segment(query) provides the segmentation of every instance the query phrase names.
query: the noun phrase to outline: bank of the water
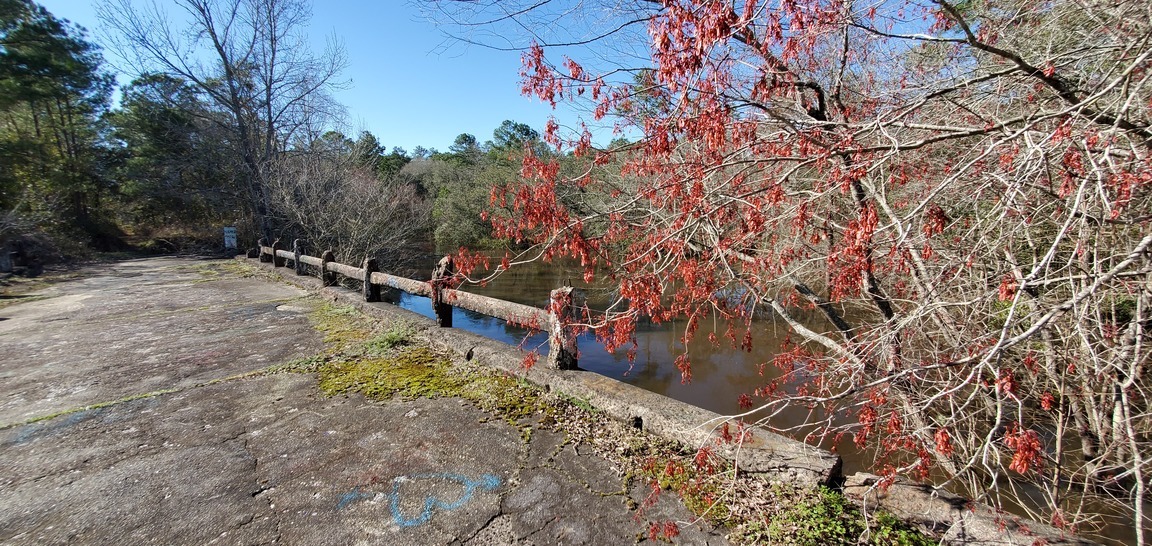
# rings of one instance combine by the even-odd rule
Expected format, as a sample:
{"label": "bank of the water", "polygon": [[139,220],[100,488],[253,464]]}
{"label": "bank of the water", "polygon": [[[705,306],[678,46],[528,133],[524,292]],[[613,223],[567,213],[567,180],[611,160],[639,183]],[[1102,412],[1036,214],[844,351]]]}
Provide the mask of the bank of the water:
{"label": "bank of the water", "polygon": [[[723,340],[724,323],[702,323],[693,343],[687,349],[693,368],[692,382],[684,383],[674,363],[676,358],[686,350],[682,342],[684,323],[640,324],[635,334],[637,346],[635,361],[629,362],[623,350],[615,354],[609,352],[588,333],[579,338],[580,367],[686,403],[725,415],[742,414],[738,400],[742,394],[748,394],[777,377],[777,370],[769,364],[779,352],[788,335],[787,325],[767,313],[752,322],[752,351],[745,351]],[[516,268],[482,285],[466,285],[463,290],[528,305],[546,307],[550,290],[569,283],[580,286],[581,269],[556,263],[549,264],[533,263]],[[454,309],[454,324],[458,328],[545,355],[548,349],[546,333],[531,332],[498,319],[460,309]],[[828,439],[820,446],[834,451],[842,457],[844,475],[873,470],[872,453],[858,449],[848,437],[838,443]],[[1135,539],[1129,522],[1109,519],[1092,537],[1113,544],[1129,544]],[[794,408],[772,415],[772,426],[780,428],[799,427],[810,417],[808,409]],[[433,318],[429,299],[403,293],[398,303],[401,307]],[[828,331],[831,327],[818,316],[801,312],[797,315],[816,331]],[[583,286],[592,296],[590,306],[604,303],[603,287]],[[709,332],[713,332],[723,341],[717,345],[707,342]]]}

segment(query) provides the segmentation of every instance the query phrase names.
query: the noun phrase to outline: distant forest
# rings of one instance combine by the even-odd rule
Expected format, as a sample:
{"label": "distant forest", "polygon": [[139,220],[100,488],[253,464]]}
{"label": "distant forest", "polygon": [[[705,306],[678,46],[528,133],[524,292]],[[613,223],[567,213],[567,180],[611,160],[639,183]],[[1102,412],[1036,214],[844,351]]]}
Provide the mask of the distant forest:
{"label": "distant forest", "polygon": [[[493,186],[518,177],[525,152],[573,163],[542,143],[537,129],[509,120],[494,129],[490,139],[461,133],[448,150],[388,148],[367,130],[351,137],[338,130],[343,109],[330,96],[346,61],[339,46],[316,53],[286,28],[273,32],[261,25],[220,30],[216,4],[191,2],[204,8],[192,22],[200,43],[170,44],[168,38],[188,35],[153,14],[131,10],[128,2],[104,1],[101,10],[116,35],[106,38],[123,55],[136,55],[142,72],[121,89],[118,104],[114,104],[115,80],[100,48],[83,30],[28,0],[0,0],[0,231],[0,271],[11,272],[102,252],[140,251],[150,253],[220,250],[222,226],[238,227],[241,247],[254,246],[258,237],[304,239],[314,248],[332,248],[350,260],[373,255],[385,266],[402,268],[429,252],[492,246],[491,227],[483,219]],[[231,7],[251,11],[245,21],[277,18],[287,26],[305,23],[308,5],[301,2],[275,3],[277,10],[258,14],[262,4],[235,1]],[[179,48],[205,45],[214,44],[203,61],[191,65]]]}

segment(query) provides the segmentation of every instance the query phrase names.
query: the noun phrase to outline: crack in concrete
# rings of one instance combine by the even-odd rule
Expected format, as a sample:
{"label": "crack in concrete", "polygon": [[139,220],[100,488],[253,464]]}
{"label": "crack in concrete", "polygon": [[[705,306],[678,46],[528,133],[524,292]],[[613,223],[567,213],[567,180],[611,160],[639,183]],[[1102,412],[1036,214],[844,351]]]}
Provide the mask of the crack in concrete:
{"label": "crack in concrete", "polygon": [[575,442],[565,433],[565,439],[559,443],[549,455],[543,464],[536,467],[542,469],[551,469],[572,483],[580,486],[591,493],[602,497],[621,496],[629,496],[627,480],[621,477],[621,489],[617,491],[601,491],[593,487],[588,481],[581,479],[570,471],[556,464],[556,460],[567,446],[572,445],[575,457],[592,457],[603,458],[595,452],[588,454],[581,454],[579,450],[580,442]]}
{"label": "crack in concrete", "polygon": [[462,539],[458,538],[453,540],[450,544],[453,546],[462,546],[467,544],[472,541],[490,526],[495,521],[502,516],[505,515],[502,510],[499,510],[474,532],[469,536]]}
{"label": "crack in concrete", "polygon": [[532,537],[544,532],[549,526],[559,520],[559,518],[554,516],[553,517],[542,523],[539,528],[523,536],[517,538],[517,540],[522,541],[527,541],[532,539]]}
{"label": "crack in concrete", "polygon": [[[238,440],[242,442],[240,447],[251,460],[251,466],[252,480],[257,488],[250,496],[255,499],[264,496],[267,507],[267,513],[262,516],[272,523],[274,530],[274,538],[266,543],[271,544],[279,542],[280,538],[280,520],[275,511],[275,500],[270,492],[276,488],[261,482],[259,474],[260,460],[250,447],[251,431],[246,429],[220,443],[225,444]],[[250,517],[236,526],[234,530],[239,530],[257,521],[262,515],[255,510]]]}
{"label": "crack in concrete", "polygon": [[164,389],[127,396],[119,399],[92,404],[60,411],[45,415],[30,418],[21,422],[0,424],[0,431],[22,426],[30,425],[88,411],[108,408],[129,402],[184,392],[190,390],[215,385],[220,383],[253,377],[262,375],[268,372],[269,367],[265,366],[258,369],[221,378],[212,379],[184,387]]}

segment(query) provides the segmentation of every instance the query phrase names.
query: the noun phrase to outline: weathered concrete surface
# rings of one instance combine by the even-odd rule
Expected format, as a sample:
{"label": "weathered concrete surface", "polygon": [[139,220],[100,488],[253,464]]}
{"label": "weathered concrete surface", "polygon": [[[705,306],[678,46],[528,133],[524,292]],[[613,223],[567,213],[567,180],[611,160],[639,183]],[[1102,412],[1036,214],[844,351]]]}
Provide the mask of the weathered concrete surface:
{"label": "weathered concrete surface", "polygon": [[928,485],[899,480],[885,488],[879,487],[880,477],[871,474],[857,473],[846,478],[844,492],[847,497],[869,507],[879,507],[906,521],[933,532],[946,544],[962,544],[976,546],[1031,546],[1037,544],[1053,546],[1090,546],[1098,543],[1066,533],[1047,525],[996,511],[986,505],[972,502],[946,491],[938,491]]}
{"label": "weathered concrete surface", "polygon": [[506,344],[459,329],[437,327],[436,323],[412,312],[387,303],[368,303],[359,293],[339,286],[323,287],[315,277],[297,276],[287,268],[274,268],[249,259],[251,264],[276,272],[286,281],[320,293],[326,298],[356,306],[366,313],[384,320],[402,320],[415,324],[419,334],[431,343],[454,352],[464,358],[523,377],[539,386],[585,400],[608,415],[623,422],[638,424],[644,430],[688,446],[715,445],[718,454],[732,461],[738,461],[741,470],[761,476],[770,481],[783,482],[802,487],[814,487],[831,483],[840,477],[842,462],[838,454],[762,429],[750,430],[746,438],[738,444],[722,441],[721,427],[727,422],[731,431],[737,430],[738,422],[710,411],[590,371],[550,369],[546,366],[536,366],[525,372],[522,355]]}
{"label": "weathered concrete surface", "polygon": [[[286,276],[282,269],[272,269],[294,284],[318,292],[327,298],[355,305],[370,315],[386,319],[400,319],[414,322],[423,337],[468,359],[521,376],[543,387],[585,400],[616,419],[642,426],[644,430],[689,446],[716,444],[717,429],[727,421],[732,429],[736,424],[728,418],[613,379],[584,371],[561,371],[539,366],[525,372],[520,357],[503,344],[462,330],[436,327],[432,322],[406,310],[387,304],[365,302],[357,293],[341,287],[321,287],[319,281],[310,277]],[[849,499],[867,508],[881,507],[950,544],[1026,546],[1042,542],[1053,545],[1087,546],[1096,543],[1080,537],[1065,534],[1050,526],[999,513],[986,505],[971,502],[924,485],[899,482],[884,492],[875,487],[876,476],[860,473],[846,478],[843,490]],[[840,458],[830,452],[781,436],[758,430],[739,446],[722,445],[717,454],[738,461],[742,470],[773,480],[808,487],[844,480]]]}
{"label": "weathered concrete surface", "polygon": [[317,352],[321,343],[303,315],[315,304],[303,304],[305,291],[279,283],[221,275],[200,260],[148,259],[100,266],[85,272],[80,279],[59,283],[36,293],[50,298],[0,309],[0,361],[0,427],[72,408],[157,390],[188,387],[205,381],[259,369],[292,357]]}
{"label": "weathered concrete surface", "polygon": [[[457,399],[368,402],[359,397],[326,398],[318,393],[313,376],[289,374],[251,376],[215,381],[313,352],[320,344],[301,313],[315,304],[295,289],[263,280],[205,276],[192,261],[149,260],[120,264],[50,290],[53,298],[0,309],[0,396],[4,426],[0,431],[0,544],[629,544],[643,541],[648,521],[690,521],[692,517],[668,494],[639,514],[626,506],[643,503],[646,489],[627,484],[606,461],[566,442],[563,435],[540,430],[528,434]],[[179,387],[183,390],[81,411],[29,424],[16,424],[35,417],[144,393]],[[722,544],[724,539],[681,523],[680,544]]]}

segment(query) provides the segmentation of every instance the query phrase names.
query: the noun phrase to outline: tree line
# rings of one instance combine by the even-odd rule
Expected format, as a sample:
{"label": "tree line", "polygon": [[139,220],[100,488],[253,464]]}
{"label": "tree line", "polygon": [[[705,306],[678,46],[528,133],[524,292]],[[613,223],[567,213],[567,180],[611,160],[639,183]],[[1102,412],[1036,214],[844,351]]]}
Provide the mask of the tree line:
{"label": "tree line", "polygon": [[238,226],[242,245],[254,245],[257,238],[303,238],[316,249],[332,248],[343,256],[376,256],[384,265],[402,267],[431,250],[491,246],[490,231],[480,218],[491,186],[517,174],[524,149],[549,154],[536,129],[510,120],[495,128],[489,141],[462,133],[447,150],[387,148],[368,130],[350,138],[338,130],[343,109],[331,97],[345,63],[341,45],[334,42],[318,53],[299,34],[309,15],[309,4],[300,0],[183,0],[173,3],[104,0],[99,4],[110,52],[140,71],[112,102],[116,83],[104,54],[83,29],[59,18],[30,0],[0,0],[0,223],[0,266],[7,269],[100,251],[130,250],[163,251],[219,246],[221,226]]}

